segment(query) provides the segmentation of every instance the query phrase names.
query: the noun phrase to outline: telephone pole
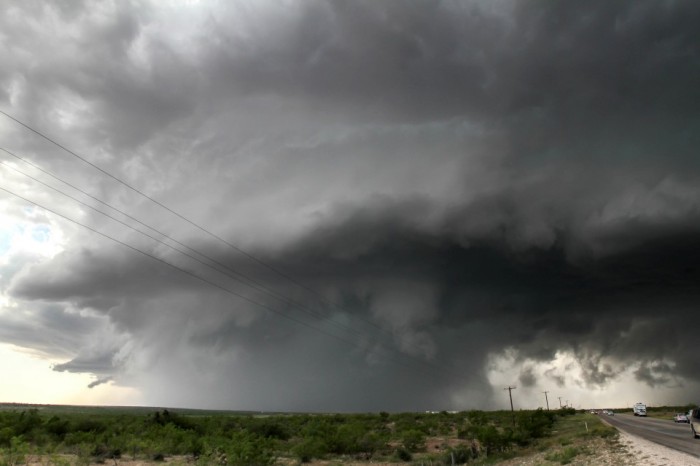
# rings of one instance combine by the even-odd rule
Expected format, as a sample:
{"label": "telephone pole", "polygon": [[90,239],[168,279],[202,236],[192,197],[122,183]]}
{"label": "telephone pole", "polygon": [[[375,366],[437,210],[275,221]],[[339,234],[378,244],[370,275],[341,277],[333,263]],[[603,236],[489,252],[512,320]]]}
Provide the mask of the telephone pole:
{"label": "telephone pole", "polygon": [[561,401],[562,397],[558,397],[560,406],[560,408],[562,408],[562,404]]}
{"label": "telephone pole", "polygon": [[515,428],[515,420],[513,404],[512,397],[512,390],[518,388],[515,386],[512,387],[510,386],[507,387],[503,389],[509,391],[509,395],[511,408],[513,425]]}
{"label": "telephone pole", "polygon": [[547,396],[548,392],[549,391],[545,391],[542,393],[544,393],[546,401],[547,410],[549,411],[548,398]]}

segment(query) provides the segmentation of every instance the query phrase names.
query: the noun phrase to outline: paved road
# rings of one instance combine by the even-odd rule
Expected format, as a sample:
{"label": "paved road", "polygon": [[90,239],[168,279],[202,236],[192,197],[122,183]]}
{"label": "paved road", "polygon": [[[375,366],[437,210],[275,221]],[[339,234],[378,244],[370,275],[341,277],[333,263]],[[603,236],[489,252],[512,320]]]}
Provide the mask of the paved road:
{"label": "paved road", "polygon": [[689,424],[683,423],[676,423],[671,420],[663,420],[646,417],[636,417],[630,414],[617,414],[614,416],[601,415],[600,416],[609,423],[619,429],[676,450],[684,452],[700,458],[700,439],[693,439]]}

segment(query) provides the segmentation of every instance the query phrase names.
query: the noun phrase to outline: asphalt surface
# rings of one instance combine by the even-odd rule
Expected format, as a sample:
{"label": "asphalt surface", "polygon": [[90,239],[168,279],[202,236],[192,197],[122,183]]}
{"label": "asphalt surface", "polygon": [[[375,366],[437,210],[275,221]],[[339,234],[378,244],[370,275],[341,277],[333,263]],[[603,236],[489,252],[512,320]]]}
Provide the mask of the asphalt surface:
{"label": "asphalt surface", "polygon": [[700,439],[694,439],[689,424],[685,423],[676,423],[672,420],[664,420],[645,417],[636,417],[631,414],[618,414],[611,416],[600,414],[601,418],[618,429],[662,445],[694,456],[700,458]]}

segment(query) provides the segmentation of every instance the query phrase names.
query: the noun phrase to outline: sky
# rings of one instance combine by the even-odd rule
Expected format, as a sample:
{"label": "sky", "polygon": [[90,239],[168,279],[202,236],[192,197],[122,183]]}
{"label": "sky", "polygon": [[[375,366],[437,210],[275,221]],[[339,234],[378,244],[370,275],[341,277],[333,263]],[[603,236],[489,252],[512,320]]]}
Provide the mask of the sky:
{"label": "sky", "polygon": [[3,2],[0,14],[0,368],[0,402],[132,405],[279,411],[411,411],[509,408],[509,385],[516,410],[546,406],[624,407],[640,401],[655,405],[700,403],[696,330],[700,328],[700,3],[692,1],[351,1],[41,1]]}

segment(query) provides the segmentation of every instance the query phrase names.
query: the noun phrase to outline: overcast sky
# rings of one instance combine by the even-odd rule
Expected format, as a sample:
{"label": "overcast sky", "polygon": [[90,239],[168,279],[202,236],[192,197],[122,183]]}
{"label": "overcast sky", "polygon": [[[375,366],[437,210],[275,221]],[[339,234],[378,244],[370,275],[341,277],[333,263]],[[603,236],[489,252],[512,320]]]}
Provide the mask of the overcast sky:
{"label": "overcast sky", "polygon": [[699,402],[698,341],[692,333],[700,326],[700,4],[694,1],[234,1],[41,1],[4,2],[0,25],[0,148],[0,234],[0,401],[125,404],[267,410],[357,411],[492,408],[508,407],[506,386],[514,386],[515,407],[532,408],[566,401],[575,406],[627,406],[637,401],[659,404]]}

